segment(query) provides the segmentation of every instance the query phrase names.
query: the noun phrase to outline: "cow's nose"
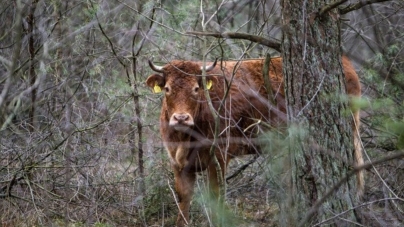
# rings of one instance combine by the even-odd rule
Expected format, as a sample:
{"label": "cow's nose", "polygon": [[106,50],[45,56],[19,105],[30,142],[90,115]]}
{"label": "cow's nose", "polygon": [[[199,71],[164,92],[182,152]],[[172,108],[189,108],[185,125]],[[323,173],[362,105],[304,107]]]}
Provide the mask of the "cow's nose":
{"label": "cow's nose", "polygon": [[181,126],[181,127],[184,126],[189,127],[194,125],[194,123],[193,119],[191,115],[187,113],[173,113],[175,114],[171,115],[169,122],[169,125],[174,127]]}
{"label": "cow's nose", "polygon": [[189,115],[187,114],[174,114],[174,119],[178,121],[180,123],[182,123],[188,120],[189,119]]}

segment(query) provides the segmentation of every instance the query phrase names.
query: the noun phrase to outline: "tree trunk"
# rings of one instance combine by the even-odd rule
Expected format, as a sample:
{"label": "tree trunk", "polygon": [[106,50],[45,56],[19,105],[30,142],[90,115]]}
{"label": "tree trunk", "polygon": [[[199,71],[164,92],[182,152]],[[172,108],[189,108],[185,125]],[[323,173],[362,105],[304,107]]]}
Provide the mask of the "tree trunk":
{"label": "tree trunk", "polygon": [[[144,170],[144,163],[143,152],[144,154],[143,145],[143,126],[141,116],[141,110],[139,96],[138,86],[137,67],[137,57],[133,52],[133,73],[134,77],[133,86],[133,92],[132,94],[134,102],[135,118],[137,129],[138,136],[137,145],[139,170],[140,182],[140,189],[143,195],[145,194]],[[135,155],[135,147],[133,144],[132,155]]]}
{"label": "tree trunk", "polygon": [[[30,7],[29,13],[27,17],[27,22],[28,26],[27,30],[28,40],[28,49],[30,57],[29,75],[30,79],[30,85],[33,86],[36,80],[37,76],[35,70],[35,54],[36,48],[35,41],[39,41],[35,39],[35,35],[34,33],[36,24],[35,23],[35,11],[38,1],[39,0],[32,0]],[[31,106],[29,112],[29,122],[30,126],[29,129],[33,132],[36,127],[36,120],[35,111],[37,90],[36,88],[32,90],[31,97]]]}
{"label": "tree trunk", "polygon": [[340,97],[345,93],[345,87],[341,61],[340,27],[339,22],[340,16],[337,10],[333,9],[320,16],[319,10],[332,1],[316,0],[282,0],[283,35],[282,48],[286,95],[288,116],[291,128],[290,133],[292,140],[290,147],[292,170],[292,197],[287,211],[291,216],[288,225],[299,226],[306,225],[310,226],[331,219],[325,223],[334,226],[346,226],[359,221],[354,211],[349,211],[338,217],[334,217],[354,207],[355,182],[350,180],[341,186],[312,213],[306,214],[320,198],[325,196],[326,192],[342,178],[347,174],[349,166],[353,161],[352,152],[353,148],[352,133],[347,114],[348,102]]}

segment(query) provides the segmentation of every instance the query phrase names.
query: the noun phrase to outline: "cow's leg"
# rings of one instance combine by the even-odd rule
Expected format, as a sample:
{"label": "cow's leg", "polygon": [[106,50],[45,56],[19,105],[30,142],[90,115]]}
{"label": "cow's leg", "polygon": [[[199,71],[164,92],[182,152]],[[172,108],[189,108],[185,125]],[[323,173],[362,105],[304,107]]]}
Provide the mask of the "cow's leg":
{"label": "cow's leg", "polygon": [[195,173],[186,171],[184,169],[180,170],[178,168],[174,167],[173,166],[174,172],[175,184],[175,188],[177,193],[178,199],[179,213],[177,219],[176,225],[179,227],[182,227],[189,223],[189,214],[190,204],[194,190],[194,185],[196,177]]}

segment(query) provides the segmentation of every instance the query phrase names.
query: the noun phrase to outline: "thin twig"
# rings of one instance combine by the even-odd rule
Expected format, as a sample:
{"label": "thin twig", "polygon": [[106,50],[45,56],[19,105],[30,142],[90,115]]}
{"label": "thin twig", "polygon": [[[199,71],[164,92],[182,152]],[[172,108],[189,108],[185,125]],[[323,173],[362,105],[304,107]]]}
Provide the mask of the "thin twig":
{"label": "thin twig", "polygon": [[7,78],[5,84],[2,89],[0,96],[0,109],[2,108],[3,104],[4,104],[10,88],[12,84],[14,75],[14,71],[16,67],[18,59],[20,58],[20,52],[22,45],[22,13],[23,9],[21,1],[16,1],[16,6],[17,4],[16,10],[15,29],[14,29],[17,33],[15,43],[16,43],[16,47],[12,55],[12,59],[7,76]]}
{"label": "thin twig", "polygon": [[179,212],[181,215],[186,224],[187,225],[188,225],[188,221],[186,220],[182,211],[179,206],[179,202],[177,198],[176,194],[174,190],[171,186],[170,182],[168,180],[167,182],[168,186],[172,193],[175,200],[175,202],[178,208]]}
{"label": "thin twig", "polygon": [[145,18],[150,21],[167,29],[177,33],[181,35],[185,35],[185,34],[173,28],[163,24],[164,23],[158,22],[158,21],[143,14],[140,11],[124,2],[122,0],[118,0],[118,2],[119,2],[125,6],[132,10],[144,18]]}
{"label": "thin twig", "polygon": [[258,159],[259,155],[255,155],[253,159],[252,159],[248,162],[240,167],[231,175],[227,177],[226,178],[226,182],[235,177],[245,170],[246,168],[252,164]]}
{"label": "thin twig", "polygon": [[375,203],[387,201],[393,201],[397,200],[403,202],[404,202],[404,199],[400,198],[382,198],[377,200],[364,203],[347,210],[340,213],[328,219],[322,221],[318,223],[313,225],[313,227],[318,226],[320,226],[328,222],[333,219],[341,216],[353,210],[357,209],[361,207],[367,206]]}

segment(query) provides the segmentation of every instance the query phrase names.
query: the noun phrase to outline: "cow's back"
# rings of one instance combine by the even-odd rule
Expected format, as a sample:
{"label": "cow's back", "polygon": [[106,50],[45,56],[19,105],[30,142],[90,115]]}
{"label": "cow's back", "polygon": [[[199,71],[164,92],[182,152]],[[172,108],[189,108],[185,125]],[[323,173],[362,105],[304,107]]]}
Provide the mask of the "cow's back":
{"label": "cow's back", "polygon": [[[218,63],[217,66],[208,74],[213,75],[225,76],[229,82],[234,77],[234,81],[242,80],[248,83],[252,87],[257,87],[264,88],[264,79],[262,75],[263,69],[264,59],[248,59],[250,60],[230,61],[223,61]],[[360,96],[361,92],[359,79],[351,62],[346,56],[342,56],[342,63],[345,76],[346,88],[347,94],[354,96]],[[270,81],[274,95],[279,95],[284,96],[284,86],[283,79],[282,60],[281,56],[275,58],[271,58],[270,71],[269,70]],[[259,91],[263,94],[267,93],[263,90]],[[212,62],[205,63],[209,66]],[[202,62],[198,64],[202,66]]]}
{"label": "cow's back", "polygon": [[[227,81],[230,82],[235,83],[236,87],[241,81],[246,85],[252,88],[260,88],[260,93],[265,94],[264,85],[264,79],[262,75],[263,69],[264,59],[248,59],[250,60],[228,61],[223,61],[219,62],[213,70],[209,72],[209,75],[214,75],[219,77],[226,77]],[[270,70],[270,81],[272,88],[273,92],[277,94],[284,95],[283,79],[282,70],[282,58],[279,57],[271,59]],[[206,65],[212,64],[212,62],[207,62]],[[198,63],[202,66],[201,62]]]}
{"label": "cow's back", "polygon": [[[284,90],[282,82],[282,71],[281,58],[272,58],[270,68],[270,81],[272,89],[272,96],[276,101],[272,103],[268,101],[268,95],[263,76],[262,71],[264,59],[245,60],[237,61],[226,61],[218,62],[215,68],[207,74],[217,77],[219,82],[210,93],[212,101],[216,100],[215,104],[217,110],[220,103],[225,99],[225,108],[222,108],[220,113],[222,121],[221,126],[222,130],[230,130],[231,140],[228,149],[232,156],[257,153],[259,149],[253,140],[268,122],[274,127],[278,127],[286,122],[286,112],[284,96]],[[207,61],[207,65],[212,64]],[[262,124],[258,122],[267,122]]]}

